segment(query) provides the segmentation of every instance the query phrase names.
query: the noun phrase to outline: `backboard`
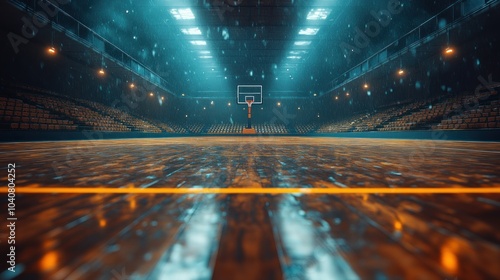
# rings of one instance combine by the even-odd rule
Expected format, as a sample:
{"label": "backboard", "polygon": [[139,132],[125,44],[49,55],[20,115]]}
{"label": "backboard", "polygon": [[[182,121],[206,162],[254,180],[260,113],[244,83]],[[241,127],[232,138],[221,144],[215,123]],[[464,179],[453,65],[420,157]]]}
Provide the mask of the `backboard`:
{"label": "backboard", "polygon": [[253,101],[252,105],[258,105],[262,104],[262,85],[238,85],[237,90],[237,104],[241,104],[242,105],[247,104],[247,99],[252,99]]}

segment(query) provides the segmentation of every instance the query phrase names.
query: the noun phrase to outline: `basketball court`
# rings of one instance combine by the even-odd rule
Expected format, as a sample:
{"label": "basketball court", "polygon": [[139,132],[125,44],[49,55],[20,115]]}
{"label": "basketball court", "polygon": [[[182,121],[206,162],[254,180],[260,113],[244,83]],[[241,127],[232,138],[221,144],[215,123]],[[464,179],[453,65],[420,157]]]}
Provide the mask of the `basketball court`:
{"label": "basketball court", "polygon": [[95,280],[359,280],[364,279],[387,280],[500,279],[500,71],[500,32],[500,0],[407,1],[241,0],[55,1],[3,0],[0,27],[2,42],[0,84],[0,183],[2,223],[0,233],[1,261],[0,280]]}
{"label": "basketball court", "polygon": [[215,137],[19,143],[1,143],[2,165],[17,161],[18,260],[26,277],[52,279],[203,279],[264,279],[364,279],[377,275],[383,278],[426,279],[468,279],[472,277],[491,278],[500,273],[495,261],[500,257],[499,240],[495,222],[500,210],[500,164],[499,160],[500,144],[480,142],[428,141],[256,136],[252,137]]}

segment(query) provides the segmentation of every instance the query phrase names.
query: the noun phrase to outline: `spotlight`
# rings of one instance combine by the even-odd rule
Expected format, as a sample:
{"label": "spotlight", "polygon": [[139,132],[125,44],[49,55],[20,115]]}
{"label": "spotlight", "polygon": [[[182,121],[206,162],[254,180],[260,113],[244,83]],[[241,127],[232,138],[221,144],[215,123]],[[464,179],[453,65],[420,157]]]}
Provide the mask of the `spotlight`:
{"label": "spotlight", "polygon": [[450,55],[454,53],[455,50],[453,48],[449,47],[445,49],[445,53],[446,55]]}
{"label": "spotlight", "polygon": [[152,93],[148,94],[152,97],[154,96],[154,93],[150,92]]}
{"label": "spotlight", "polygon": [[98,72],[98,73],[100,76],[104,76],[105,74],[105,73],[104,69],[101,68]]}
{"label": "spotlight", "polygon": [[56,49],[53,47],[49,47],[47,50],[48,53],[52,55],[55,55],[56,53]]}
{"label": "spotlight", "polygon": [[277,106],[281,106],[281,102],[277,102]]}
{"label": "spotlight", "polygon": [[231,103],[229,101],[228,106],[231,106]]}
{"label": "spotlight", "polygon": [[130,86],[131,89],[135,88],[135,84],[133,83],[131,83]]}
{"label": "spotlight", "polygon": [[340,98],[337,96],[336,95],[335,100],[338,100]]}
{"label": "spotlight", "polygon": [[401,68],[398,72],[398,76],[399,75],[401,76],[405,74],[405,71],[402,69]]}
{"label": "spotlight", "polygon": [[346,96],[350,96],[349,91],[348,93],[347,91]]}
{"label": "spotlight", "polygon": [[368,89],[369,87],[369,86],[366,82],[363,86],[364,89]]}
{"label": "spotlight", "polygon": [[163,101],[165,99],[162,95],[161,100]]}

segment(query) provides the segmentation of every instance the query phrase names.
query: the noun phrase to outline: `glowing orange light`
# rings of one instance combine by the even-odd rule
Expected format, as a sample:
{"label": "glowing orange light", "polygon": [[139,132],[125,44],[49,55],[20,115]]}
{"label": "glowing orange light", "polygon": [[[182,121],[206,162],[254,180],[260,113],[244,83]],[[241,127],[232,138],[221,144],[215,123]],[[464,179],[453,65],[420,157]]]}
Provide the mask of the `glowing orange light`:
{"label": "glowing orange light", "polygon": [[399,221],[395,221],[394,225],[394,229],[397,231],[401,231],[403,227],[402,223]]}
{"label": "glowing orange light", "polygon": [[164,100],[164,97],[161,97],[161,100]]}
{"label": "glowing orange light", "polygon": [[47,49],[47,52],[52,55],[56,54],[56,49],[53,47],[51,47]]}
{"label": "glowing orange light", "polygon": [[445,246],[441,248],[441,265],[449,272],[453,274],[457,272],[459,264],[458,258],[457,257],[454,251],[450,248]]}
{"label": "glowing orange light", "polygon": [[107,223],[108,222],[104,219],[100,219],[99,222],[99,226],[102,228],[106,227]]}
{"label": "glowing orange light", "polygon": [[57,266],[59,257],[57,252],[53,251],[50,251],[44,255],[40,260],[40,266],[42,271],[50,271],[54,270]]}
{"label": "glowing orange light", "polygon": [[401,68],[398,72],[399,75],[404,75],[405,73],[406,72],[402,69]]}
{"label": "glowing orange light", "polygon": [[129,201],[129,206],[131,210],[135,210],[137,205],[136,202],[135,198],[131,198],[130,203]]}
{"label": "glowing orange light", "polygon": [[366,89],[370,88],[369,87],[369,85],[365,83],[363,87]]}
{"label": "glowing orange light", "polygon": [[[131,187],[127,188],[82,187],[46,187],[42,188],[38,187],[21,187],[15,190],[19,193],[36,193],[40,194],[47,193],[93,194],[190,194],[292,194],[296,193],[305,194],[396,194],[500,194],[500,186],[495,187],[471,188],[443,188],[435,187],[407,188],[403,187],[399,188],[375,187],[367,188],[174,188],[135,188]],[[8,193],[8,188],[0,188],[0,193]]]}
{"label": "glowing orange light", "polygon": [[339,99],[337,95],[335,98],[337,101]]}
{"label": "glowing orange light", "polygon": [[350,96],[350,95],[347,91],[346,96]]}
{"label": "glowing orange light", "polygon": [[454,53],[454,49],[449,47],[445,50],[445,54],[449,55],[453,53]]}
{"label": "glowing orange light", "polygon": [[151,97],[155,95],[152,93],[149,94]]}
{"label": "glowing orange light", "polygon": [[130,86],[131,89],[135,88],[135,84],[133,83],[131,83]]}
{"label": "glowing orange light", "polygon": [[101,69],[98,71],[99,75],[103,76],[101,75],[105,75],[105,73],[104,69]]}

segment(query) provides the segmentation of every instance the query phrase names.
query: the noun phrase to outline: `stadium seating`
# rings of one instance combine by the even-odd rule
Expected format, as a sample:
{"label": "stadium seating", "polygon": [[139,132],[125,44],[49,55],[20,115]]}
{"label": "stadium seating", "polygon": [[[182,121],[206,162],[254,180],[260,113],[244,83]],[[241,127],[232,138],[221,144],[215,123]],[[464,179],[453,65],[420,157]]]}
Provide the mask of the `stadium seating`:
{"label": "stadium seating", "polygon": [[77,126],[70,120],[63,119],[59,116],[39,107],[26,103],[22,100],[17,98],[0,97],[0,122],[3,129],[26,130],[76,130]]}
{"label": "stadium seating", "polygon": [[208,134],[237,134],[241,133],[245,125],[241,124],[214,124],[216,125],[211,125],[209,129],[208,130]]}
{"label": "stadium seating", "polygon": [[[499,99],[491,100],[492,97],[497,96],[497,92],[486,92],[476,98],[476,100],[471,100],[471,96],[467,96],[460,100],[464,106],[459,107],[459,110],[456,110],[457,114],[442,120],[441,123],[433,127],[433,129],[489,129],[500,128],[500,116],[499,111],[500,103]],[[480,105],[479,100],[486,100],[485,105]]]}
{"label": "stadium seating", "polygon": [[[216,124],[211,126],[208,130],[208,134],[241,134],[242,130],[247,126],[243,124]],[[282,124],[256,124],[252,126],[255,128],[257,133],[262,134],[290,134],[289,130]]]}
{"label": "stadium seating", "polygon": [[78,101],[89,106],[90,107],[117,120],[126,125],[134,131],[146,132],[151,133],[161,133],[162,129],[154,125],[147,121],[135,117],[124,111],[104,105],[100,103],[81,99],[78,99]]}
{"label": "stadium seating", "polygon": [[164,122],[166,123],[162,124],[162,127],[167,127],[171,129],[173,133],[182,134],[188,134],[189,132],[186,128],[181,125],[178,124],[173,122]]}
{"label": "stadium seating", "polygon": [[[127,132],[132,130],[126,126],[113,120],[111,117],[103,115],[86,107],[81,106],[71,101],[52,96],[28,93],[18,93],[19,97],[24,98],[41,106],[48,110],[56,112],[61,115],[66,116],[67,119],[71,119],[79,123],[80,128],[99,131]],[[77,129],[77,125],[71,124],[70,126],[73,130]],[[66,120],[62,122],[66,122],[69,123],[70,121]]]}
{"label": "stadium seating", "polygon": [[[214,124],[210,125],[201,123],[190,124],[186,126],[170,121],[159,121],[139,116],[93,101],[78,99],[60,95],[56,93],[24,86],[22,90],[18,90],[9,95],[2,93],[0,97],[0,130],[52,130],[63,131],[90,130],[114,132],[134,132],[193,134],[240,134],[246,124]],[[434,129],[495,129],[500,128],[500,118],[498,92],[490,90],[479,93],[465,93],[457,95],[440,96],[426,100],[393,104],[370,112],[360,113],[342,120],[318,124],[298,124],[287,127],[283,124],[253,124],[258,134],[323,133],[378,131],[423,130]]]}
{"label": "stadium seating", "polygon": [[191,133],[198,134],[205,132],[203,130],[205,126],[204,124],[189,124],[191,125],[187,126],[187,130]]}
{"label": "stadium seating", "polygon": [[254,126],[257,132],[257,133],[266,134],[288,134],[289,132],[285,126],[284,124],[256,124]]}
{"label": "stadium seating", "polygon": [[294,128],[296,133],[301,134],[306,134],[314,132],[317,127],[317,125],[313,124],[306,124],[302,125],[296,125]]}
{"label": "stadium seating", "polygon": [[379,112],[369,113],[359,115],[340,121],[334,121],[323,124],[316,132],[321,133],[350,132],[375,131],[392,131],[415,130],[442,129],[487,129],[500,128],[500,121],[498,109],[499,103],[496,91],[486,91],[477,95],[469,93],[461,94],[457,96],[448,96],[435,98],[417,102],[413,102],[403,106],[399,105],[395,105]]}

